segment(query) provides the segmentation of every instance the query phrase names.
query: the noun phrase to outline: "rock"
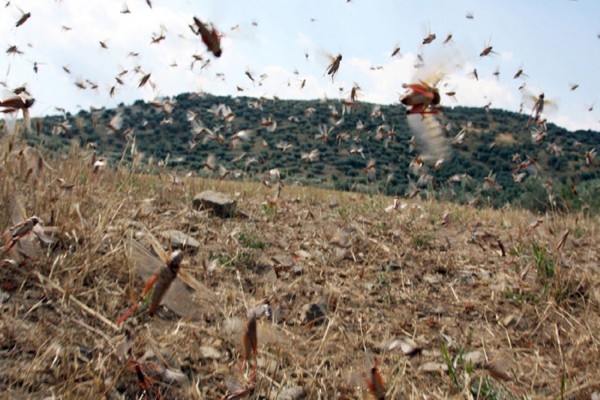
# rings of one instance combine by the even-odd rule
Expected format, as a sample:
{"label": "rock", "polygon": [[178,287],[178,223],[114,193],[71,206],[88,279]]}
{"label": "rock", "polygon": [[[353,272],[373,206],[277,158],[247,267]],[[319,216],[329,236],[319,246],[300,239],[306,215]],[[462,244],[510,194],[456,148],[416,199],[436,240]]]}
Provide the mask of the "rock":
{"label": "rock", "polygon": [[2,304],[8,301],[10,297],[11,296],[7,293],[1,290],[0,291],[0,304]]}
{"label": "rock", "polygon": [[237,209],[237,201],[222,193],[210,190],[206,190],[197,195],[193,199],[193,207],[197,209],[201,208],[205,209],[209,209],[222,218],[230,218],[236,215]]}
{"label": "rock", "polygon": [[280,393],[279,394],[277,398],[280,400],[301,400],[306,398],[306,394],[304,390],[301,386],[293,386],[295,387],[290,387],[285,389]]}
{"label": "rock", "polygon": [[200,245],[199,241],[188,235],[183,232],[176,230],[171,230],[160,233],[163,237],[170,240],[171,247],[174,249],[181,249],[186,248],[195,250],[199,249]]}
{"label": "rock", "polygon": [[319,325],[323,323],[325,319],[327,312],[326,305],[322,303],[313,303],[311,304],[307,304],[303,307],[302,312],[302,320],[304,324],[308,324]]}
{"label": "rock", "polygon": [[301,264],[295,264],[293,268],[292,269],[292,273],[296,275],[302,275],[304,272],[304,266]]}
{"label": "rock", "polygon": [[485,357],[482,351],[477,350],[465,354],[463,355],[463,359],[465,363],[470,363],[474,367],[478,367],[484,364],[485,362]]}
{"label": "rock", "polygon": [[400,338],[388,341],[382,344],[381,348],[385,351],[389,351],[399,348],[402,352],[402,353],[408,356],[413,356],[421,352],[422,349],[413,339],[405,337],[407,338]]}
{"label": "rock", "polygon": [[419,371],[426,372],[445,372],[448,370],[448,366],[446,364],[435,362],[426,362],[419,367]]}
{"label": "rock", "polygon": [[403,267],[404,266],[399,263],[394,261],[390,261],[387,267],[388,272],[389,271],[393,271],[402,269]]}
{"label": "rock", "polygon": [[203,358],[214,359],[218,360],[221,356],[221,354],[218,350],[213,347],[209,346],[201,346],[200,349],[201,354]]}

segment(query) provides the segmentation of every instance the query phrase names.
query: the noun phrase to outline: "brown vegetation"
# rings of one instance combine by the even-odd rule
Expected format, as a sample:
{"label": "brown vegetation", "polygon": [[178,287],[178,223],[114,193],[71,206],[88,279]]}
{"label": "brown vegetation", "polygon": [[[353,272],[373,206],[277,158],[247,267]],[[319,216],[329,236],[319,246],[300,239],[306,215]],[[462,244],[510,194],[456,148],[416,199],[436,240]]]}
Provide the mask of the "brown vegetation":
{"label": "brown vegetation", "polygon": [[[37,215],[54,244],[42,244],[33,234],[23,238],[5,255],[0,278],[2,319],[0,323],[0,389],[11,398],[138,398],[144,391],[149,398],[281,398],[338,399],[380,397],[389,398],[587,398],[600,391],[599,313],[600,283],[598,276],[598,217],[551,214],[541,216],[514,209],[479,209],[439,202],[401,199],[392,208],[393,198],[288,186],[271,188],[248,182],[213,181],[191,177],[181,181],[162,176],[140,175],[124,166],[95,170],[96,157],[74,146],[66,158],[44,163],[13,138],[2,146],[0,191],[2,229],[12,228],[11,204],[18,194],[28,217]],[[200,241],[198,252],[186,248],[181,270],[192,284],[193,316],[181,319],[163,304],[151,318],[144,303],[121,327],[116,322],[136,301],[144,286],[126,249],[133,236],[150,249],[145,231],[159,238],[161,232],[177,229]],[[237,217],[225,219],[191,206],[194,195],[209,188],[237,198]],[[256,376],[244,360],[243,340],[248,314],[257,325]],[[249,311],[266,300],[272,309],[259,319]]]}

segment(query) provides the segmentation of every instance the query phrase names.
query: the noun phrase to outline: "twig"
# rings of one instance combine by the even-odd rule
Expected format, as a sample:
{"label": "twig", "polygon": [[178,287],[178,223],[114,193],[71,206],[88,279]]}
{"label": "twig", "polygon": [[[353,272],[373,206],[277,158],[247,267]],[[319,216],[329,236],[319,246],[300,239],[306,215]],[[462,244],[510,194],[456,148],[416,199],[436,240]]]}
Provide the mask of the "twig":
{"label": "twig", "polygon": [[[111,328],[116,332],[121,332],[118,326],[106,318],[106,317],[92,309],[74,297],[75,296],[69,295],[69,301],[71,301],[85,312],[102,322],[106,325]],[[37,273],[38,279],[48,285],[53,289],[59,292],[63,295],[66,295],[66,291],[61,287],[42,275],[38,271]]]}
{"label": "twig", "polygon": [[245,296],[242,282],[241,277],[239,270],[236,270],[236,276],[240,286],[240,290],[242,295],[242,299],[246,310],[248,309],[248,307]]}
{"label": "twig", "polygon": [[77,318],[72,318],[71,320],[82,327],[102,337],[115,351],[115,347],[108,336],[102,331],[87,324],[81,320]]}

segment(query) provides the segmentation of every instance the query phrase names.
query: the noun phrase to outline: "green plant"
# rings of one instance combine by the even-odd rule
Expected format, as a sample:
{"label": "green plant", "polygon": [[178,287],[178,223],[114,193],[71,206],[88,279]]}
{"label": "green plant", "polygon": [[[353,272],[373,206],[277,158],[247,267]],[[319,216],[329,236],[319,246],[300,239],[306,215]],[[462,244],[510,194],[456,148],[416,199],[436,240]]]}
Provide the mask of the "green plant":
{"label": "green plant", "polygon": [[266,245],[255,233],[246,232],[242,232],[239,237],[239,241],[242,246],[246,248],[255,249],[264,249]]}
{"label": "green plant", "polygon": [[277,205],[274,203],[266,203],[262,205],[262,210],[265,215],[269,221],[273,220],[277,212]]}
{"label": "green plant", "polygon": [[413,233],[411,237],[413,245],[416,249],[425,249],[430,248],[432,247],[435,240],[435,237],[431,234],[426,232],[420,233],[421,232],[417,233]]}
{"label": "green plant", "polygon": [[[449,353],[447,348],[445,344],[442,344],[441,351],[448,369],[448,374],[451,378],[452,382],[456,387],[460,389],[459,379],[458,378],[453,360]],[[460,360],[462,360],[462,357],[459,357]]]}
{"label": "green plant", "polygon": [[534,256],[534,260],[536,268],[538,274],[542,279],[542,284],[547,285],[549,280],[555,276],[555,269],[554,260],[549,256],[547,246],[540,247],[534,242],[532,242],[532,248]]}

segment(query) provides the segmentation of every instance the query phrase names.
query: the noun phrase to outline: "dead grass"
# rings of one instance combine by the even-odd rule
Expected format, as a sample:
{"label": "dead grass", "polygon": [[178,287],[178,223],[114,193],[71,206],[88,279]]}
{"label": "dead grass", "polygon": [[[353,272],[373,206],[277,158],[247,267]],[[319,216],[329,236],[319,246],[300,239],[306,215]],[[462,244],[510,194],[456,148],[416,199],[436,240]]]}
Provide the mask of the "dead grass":
{"label": "dead grass", "polygon": [[[0,338],[0,389],[10,398],[139,398],[142,393],[135,371],[127,365],[127,347],[133,360],[156,363],[185,374],[187,382],[169,385],[156,382],[145,393],[151,397],[214,399],[249,383],[249,374],[240,372],[241,335],[247,311],[262,299],[270,297],[274,316],[260,325],[256,384],[253,398],[284,398],[289,389],[300,386],[308,399],[369,398],[364,380],[376,354],[381,361],[378,367],[387,385],[387,398],[430,399],[459,398],[511,399],[516,398],[587,398],[600,391],[599,312],[600,291],[597,217],[549,214],[534,231],[527,226],[535,216],[517,209],[475,209],[433,201],[403,200],[400,208],[386,214],[391,198],[286,186],[277,202],[265,207],[274,190],[252,183],[186,179],[183,185],[173,185],[164,177],[138,175],[125,168],[92,173],[90,154],[75,148],[65,160],[48,162],[55,171],[38,167],[19,143],[3,145],[1,182],[2,228],[11,227],[10,204],[13,194],[21,195],[28,216],[38,215],[47,226],[56,226],[56,244],[28,259],[11,250],[1,270],[0,289],[10,297],[1,305]],[[142,230],[142,225],[155,234],[175,228],[201,241],[199,252],[187,252],[183,269],[212,291],[214,301],[195,300],[201,316],[198,320],[181,320],[164,306],[153,319],[143,311],[128,319],[122,329],[115,324],[144,288],[124,250],[125,238]],[[226,220],[191,207],[193,196],[206,188],[236,196],[241,216]],[[308,324],[305,314],[311,303],[326,315]],[[393,339],[412,339],[410,347],[389,345]],[[61,189],[57,177],[75,185],[71,190]],[[570,230],[564,247],[557,247],[564,230]],[[449,224],[439,224],[447,210]]]}
{"label": "dead grass", "polygon": [[516,142],[516,138],[515,140],[514,134],[506,132],[505,133],[501,133],[496,136],[495,141],[496,143],[505,145],[509,145],[517,143]]}

